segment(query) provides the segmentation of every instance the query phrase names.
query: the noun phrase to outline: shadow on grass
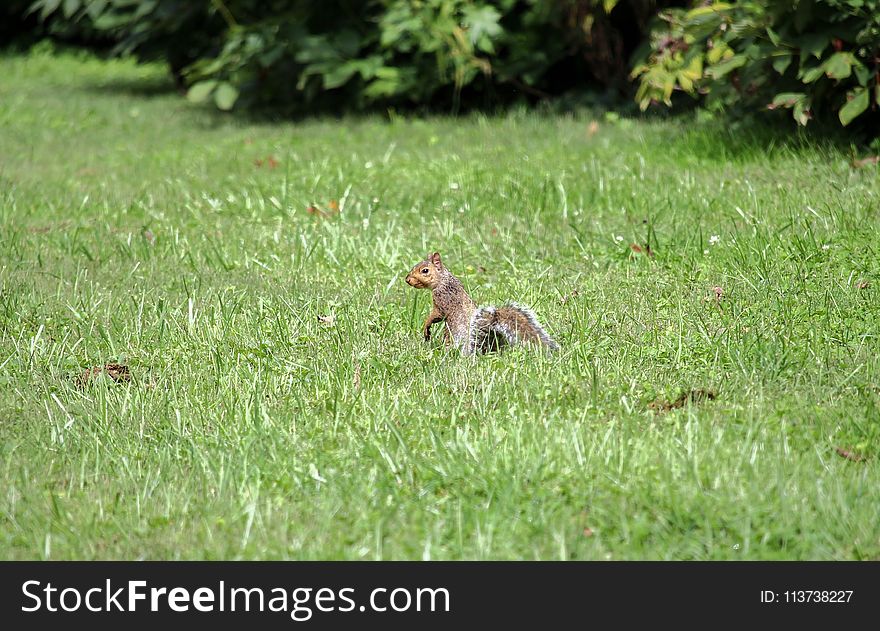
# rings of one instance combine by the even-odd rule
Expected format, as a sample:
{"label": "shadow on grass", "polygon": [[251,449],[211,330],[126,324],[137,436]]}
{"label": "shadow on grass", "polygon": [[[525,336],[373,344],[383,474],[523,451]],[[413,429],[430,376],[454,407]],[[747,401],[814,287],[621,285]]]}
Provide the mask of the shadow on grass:
{"label": "shadow on grass", "polygon": [[811,129],[799,128],[794,122],[780,121],[776,115],[770,119],[758,113],[743,117],[730,117],[701,121],[682,121],[683,128],[674,143],[686,148],[689,154],[704,160],[721,162],[753,160],[762,157],[769,158],[781,155],[797,155],[803,153],[814,152],[817,148],[831,153],[848,152],[859,142],[855,138],[833,129],[819,129],[818,125]]}
{"label": "shadow on grass", "polygon": [[[692,103],[679,103],[673,109],[653,108],[641,113],[632,100],[605,92],[587,91],[559,95],[551,99],[515,98],[499,103],[478,105],[462,108],[456,113],[451,110],[449,95],[441,95],[429,106],[378,104],[360,110],[345,106],[331,94],[326,94],[310,107],[300,104],[283,107],[268,105],[237,107],[233,112],[221,112],[209,104],[193,107],[203,113],[196,124],[206,128],[222,127],[233,121],[262,126],[320,121],[353,123],[359,120],[386,121],[426,118],[468,118],[472,116],[508,117],[520,115],[549,117],[571,115],[594,119],[606,125],[610,119],[626,124],[658,123],[669,124],[669,139],[672,145],[700,159],[722,162],[743,160],[782,154],[795,155],[820,148],[833,152],[865,153],[873,135],[868,128],[845,129],[828,121],[812,121],[807,128],[799,127],[786,111],[755,111],[735,110],[724,116],[712,116]],[[119,94],[139,98],[151,98],[177,95],[184,99],[187,89],[169,75],[137,78],[115,78],[85,86],[82,90],[98,94]]]}
{"label": "shadow on grass", "polygon": [[177,85],[170,75],[165,77],[155,77],[139,79],[115,78],[83,86],[82,91],[105,95],[122,95],[141,98],[152,98],[176,94],[182,97],[186,94],[185,89]]}
{"label": "shadow on grass", "polygon": [[[874,136],[865,129],[843,129],[838,125],[817,121],[806,128],[798,125],[792,119],[784,120],[785,113],[754,114],[746,118],[725,119],[714,122],[714,127],[719,133],[724,152],[734,158],[773,157],[783,155],[796,157],[814,153],[817,149],[822,155],[829,156],[847,155],[856,167],[859,158],[878,152],[871,145]],[[713,141],[708,128],[696,127],[688,131],[688,138],[698,139],[703,142],[695,142],[706,155],[713,153],[713,144],[717,147],[718,137]]]}
{"label": "shadow on grass", "polygon": [[709,162],[746,161],[783,155],[794,156],[819,151],[830,154],[850,153],[853,158],[871,151],[870,144],[874,136],[869,125],[843,129],[836,121],[814,120],[806,128],[797,124],[788,111],[750,110],[739,108],[716,114],[692,106],[675,109],[653,108],[644,113],[629,107],[614,114],[627,124],[652,123],[668,126],[665,136],[670,152],[679,154],[685,150],[688,155]]}

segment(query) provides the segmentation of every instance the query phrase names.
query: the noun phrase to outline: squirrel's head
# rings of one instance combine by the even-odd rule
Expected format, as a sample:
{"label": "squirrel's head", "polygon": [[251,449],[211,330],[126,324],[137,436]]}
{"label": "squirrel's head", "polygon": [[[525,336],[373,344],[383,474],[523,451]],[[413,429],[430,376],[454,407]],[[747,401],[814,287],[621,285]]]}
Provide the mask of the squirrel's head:
{"label": "squirrel's head", "polygon": [[406,282],[411,286],[415,288],[430,289],[435,289],[440,283],[445,270],[438,252],[434,252],[433,254],[429,254],[425,259],[414,266],[406,278]]}

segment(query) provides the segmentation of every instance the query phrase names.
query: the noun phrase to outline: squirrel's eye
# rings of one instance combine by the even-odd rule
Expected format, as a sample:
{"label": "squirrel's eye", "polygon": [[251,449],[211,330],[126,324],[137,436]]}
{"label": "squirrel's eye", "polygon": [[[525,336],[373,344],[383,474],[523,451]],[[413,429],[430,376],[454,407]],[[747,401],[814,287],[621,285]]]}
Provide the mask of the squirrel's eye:
{"label": "squirrel's eye", "polygon": [[422,274],[427,275],[429,271],[429,269],[427,268],[423,268],[421,271]]}

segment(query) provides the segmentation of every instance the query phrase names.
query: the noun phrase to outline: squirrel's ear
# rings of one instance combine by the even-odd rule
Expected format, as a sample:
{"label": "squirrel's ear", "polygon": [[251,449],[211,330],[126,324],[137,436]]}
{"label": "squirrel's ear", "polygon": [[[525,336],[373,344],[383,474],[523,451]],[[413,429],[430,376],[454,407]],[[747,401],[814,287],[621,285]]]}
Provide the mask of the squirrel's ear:
{"label": "squirrel's ear", "polygon": [[439,252],[435,252],[430,256],[430,260],[434,265],[434,266],[440,269],[442,268],[442,264]]}

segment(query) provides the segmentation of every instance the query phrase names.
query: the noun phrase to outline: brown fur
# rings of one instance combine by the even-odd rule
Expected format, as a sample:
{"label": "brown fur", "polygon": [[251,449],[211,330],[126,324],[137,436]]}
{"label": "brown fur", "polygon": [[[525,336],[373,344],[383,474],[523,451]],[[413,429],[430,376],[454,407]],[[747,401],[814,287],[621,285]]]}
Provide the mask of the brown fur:
{"label": "brown fur", "polygon": [[496,318],[502,318],[506,317],[508,322],[518,337],[524,341],[532,341],[538,338],[537,332],[532,329],[530,321],[522,312],[508,308],[500,309],[496,312]]}
{"label": "brown fur", "polygon": [[460,280],[445,267],[438,252],[434,252],[414,266],[405,279],[408,284],[416,289],[430,289],[432,293],[432,308],[422,327],[423,336],[426,342],[431,338],[431,325],[445,321],[444,338],[447,345],[454,344],[467,354],[497,350],[508,343],[527,342],[542,344],[554,349],[558,347],[540,326],[530,311],[513,304],[496,309],[492,308],[477,309],[477,305],[468,294]]}
{"label": "brown fur", "polygon": [[413,287],[420,289],[428,289],[432,290],[433,307],[425,321],[422,331],[425,340],[429,342],[431,325],[444,321],[446,325],[444,336],[447,345],[454,341],[457,345],[463,345],[469,336],[470,318],[477,306],[467,293],[460,280],[451,273],[443,264],[439,252],[435,252],[414,266],[406,278],[406,282]]}

